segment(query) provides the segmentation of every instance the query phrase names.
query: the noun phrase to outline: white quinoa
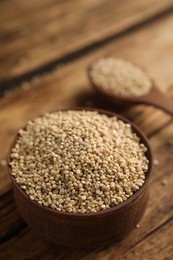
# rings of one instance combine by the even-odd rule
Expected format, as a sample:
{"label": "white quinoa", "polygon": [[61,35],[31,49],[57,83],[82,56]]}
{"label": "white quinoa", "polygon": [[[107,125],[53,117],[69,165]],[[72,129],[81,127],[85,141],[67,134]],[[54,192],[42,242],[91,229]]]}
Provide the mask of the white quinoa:
{"label": "white quinoa", "polygon": [[104,90],[110,93],[126,97],[133,97],[142,96],[150,92],[152,87],[152,83],[150,77],[141,69],[137,66],[130,62],[125,60],[110,57],[108,58],[103,58],[94,63],[90,72],[91,77],[94,83],[99,86]]}
{"label": "white quinoa", "polygon": [[153,162],[153,165],[157,166],[158,164],[159,166],[159,160],[155,158]]}
{"label": "white quinoa", "polygon": [[1,167],[2,166],[6,166],[7,164],[6,160],[2,159],[0,162]]}
{"label": "white quinoa", "polygon": [[131,126],[115,117],[109,117],[94,111],[61,111],[48,114],[29,122],[24,130],[19,130],[19,137],[11,154],[11,162],[12,174],[19,185],[32,200],[36,201],[40,204],[50,208],[66,212],[78,213],[95,212],[112,207],[122,202],[128,198],[143,185],[145,178],[145,174],[148,168],[148,161],[145,155],[147,148],[140,141],[136,134],[132,132]]}

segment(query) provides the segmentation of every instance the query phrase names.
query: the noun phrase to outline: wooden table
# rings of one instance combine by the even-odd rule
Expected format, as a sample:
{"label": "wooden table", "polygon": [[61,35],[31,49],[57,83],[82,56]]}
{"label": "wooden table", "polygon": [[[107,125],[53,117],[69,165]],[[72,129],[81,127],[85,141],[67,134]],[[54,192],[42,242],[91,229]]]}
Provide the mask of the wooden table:
{"label": "wooden table", "polygon": [[[123,0],[119,1],[111,0],[78,0],[74,1],[36,0],[25,1],[19,0],[0,1],[0,59],[1,63],[0,70],[0,92],[2,97],[0,101],[0,206],[0,259],[47,259],[63,259],[67,260],[88,259],[100,260],[117,259],[134,259],[141,260],[156,259],[160,260],[165,259],[169,260],[173,259],[173,147],[173,124],[172,117],[155,108],[140,105],[126,109],[99,103],[89,84],[86,73],[86,69],[90,62],[99,57],[106,55],[122,57],[129,59],[146,68],[155,80],[160,88],[168,95],[173,97],[173,0],[160,1],[156,0]],[[32,230],[28,227],[20,216],[15,205],[10,181],[7,174],[7,168],[4,161],[11,141],[17,130],[29,120],[44,112],[64,108],[74,107],[80,105],[106,108],[120,113],[135,122],[147,135],[159,164],[155,164],[149,205],[139,227],[132,231],[130,235],[120,242],[107,247],[90,250],[75,250],[53,245],[42,239]]]}

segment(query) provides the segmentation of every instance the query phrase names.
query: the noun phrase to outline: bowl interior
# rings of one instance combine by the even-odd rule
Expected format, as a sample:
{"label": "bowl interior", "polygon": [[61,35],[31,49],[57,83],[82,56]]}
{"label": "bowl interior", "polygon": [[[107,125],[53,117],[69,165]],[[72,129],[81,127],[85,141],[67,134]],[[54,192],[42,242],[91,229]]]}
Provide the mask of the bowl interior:
{"label": "bowl interior", "polygon": [[[141,143],[143,143],[147,148],[146,156],[149,161],[148,171],[146,173],[146,177],[143,185],[132,195],[127,199],[121,203],[113,207],[98,212],[90,213],[68,213],[52,209],[42,205],[36,202],[31,200],[28,195],[24,192],[16,182],[15,179],[12,174],[12,170],[10,164],[11,159],[10,157],[11,151],[15,145],[16,142],[19,136],[19,134],[16,135],[10,147],[8,154],[8,171],[13,184],[24,197],[31,202],[37,207],[38,207],[43,211],[47,211],[51,214],[59,214],[63,216],[80,217],[85,217],[102,215],[109,214],[113,211],[118,210],[120,210],[132,202],[139,197],[148,186],[150,182],[152,170],[153,161],[153,157],[150,145],[146,137],[138,127],[127,119],[118,114],[111,112],[99,109],[85,108],[76,108],[74,109],[68,109],[69,110],[79,110],[96,111],[101,114],[105,114],[110,117],[115,116],[119,119],[131,125],[133,131],[140,139]],[[66,109],[64,110],[60,110],[63,111],[67,111],[67,109]]]}

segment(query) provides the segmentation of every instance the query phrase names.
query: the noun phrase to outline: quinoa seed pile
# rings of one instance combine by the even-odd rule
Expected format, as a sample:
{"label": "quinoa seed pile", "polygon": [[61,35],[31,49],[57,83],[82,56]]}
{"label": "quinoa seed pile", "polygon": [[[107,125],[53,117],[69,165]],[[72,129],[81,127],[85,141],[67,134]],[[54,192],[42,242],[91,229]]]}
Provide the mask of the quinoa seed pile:
{"label": "quinoa seed pile", "polygon": [[109,57],[111,58],[103,58],[94,63],[90,72],[91,77],[94,83],[99,86],[104,90],[116,95],[127,97],[133,97],[142,96],[150,92],[152,87],[152,83],[148,75],[141,69],[139,67],[128,61],[120,59]]}
{"label": "quinoa seed pile", "polygon": [[78,213],[95,212],[112,207],[124,201],[129,197],[143,185],[148,167],[148,161],[145,155],[147,149],[132,130],[130,125],[114,117],[109,117],[94,111],[74,111],[63,111],[47,114],[32,121],[28,122],[26,128],[19,131],[19,136],[11,155],[11,162],[12,174],[18,184],[29,197],[40,204],[53,209],[65,212]]}

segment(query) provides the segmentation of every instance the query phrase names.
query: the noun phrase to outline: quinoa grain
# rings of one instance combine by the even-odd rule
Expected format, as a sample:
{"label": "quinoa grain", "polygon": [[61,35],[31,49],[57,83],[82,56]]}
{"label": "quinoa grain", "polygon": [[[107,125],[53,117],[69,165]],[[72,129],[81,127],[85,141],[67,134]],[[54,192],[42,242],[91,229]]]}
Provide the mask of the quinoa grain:
{"label": "quinoa grain", "polygon": [[0,162],[1,166],[6,166],[7,164],[6,160],[2,159]]}
{"label": "quinoa grain", "polygon": [[94,83],[109,93],[126,97],[135,97],[144,95],[150,92],[152,87],[152,83],[148,75],[144,71],[134,64],[128,61],[116,58],[110,57],[108,58],[104,58],[100,59],[94,63],[90,72],[91,77]]}
{"label": "quinoa grain", "polygon": [[158,159],[155,158],[153,162],[154,165],[157,166],[159,165],[159,163]]}
{"label": "quinoa grain", "polygon": [[166,186],[168,182],[166,181],[168,180],[162,180],[161,184],[164,186]]}
{"label": "quinoa grain", "polygon": [[122,202],[128,198],[143,185],[145,178],[145,174],[148,168],[148,161],[145,155],[147,149],[140,141],[136,134],[132,132],[131,126],[115,117],[112,117],[92,111],[59,111],[59,112],[47,114],[28,123],[25,130],[19,130],[19,137],[11,154],[11,162],[12,174],[18,184],[30,198],[47,207],[66,212],[75,213],[95,212],[112,207]]}
{"label": "quinoa grain", "polygon": [[137,229],[140,228],[140,224],[137,224],[136,227]]}

